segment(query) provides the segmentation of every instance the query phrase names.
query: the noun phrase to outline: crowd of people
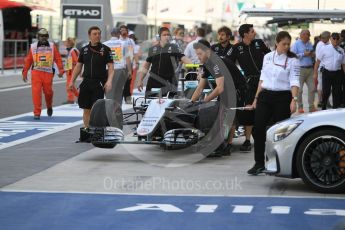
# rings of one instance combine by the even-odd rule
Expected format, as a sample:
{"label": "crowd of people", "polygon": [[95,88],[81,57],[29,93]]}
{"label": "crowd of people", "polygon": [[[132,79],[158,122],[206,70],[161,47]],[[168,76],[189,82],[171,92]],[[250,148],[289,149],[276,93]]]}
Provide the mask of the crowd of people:
{"label": "crowd of people", "polygon": [[[345,29],[341,33],[324,31],[320,35],[317,43],[310,43],[310,31],[306,29],[301,30],[299,38],[292,44],[292,38],[288,32],[282,31],[277,34],[275,41],[275,49],[271,51],[262,40],[256,38],[256,33],[252,24],[242,24],[238,30],[241,40],[234,44],[231,42],[232,30],[224,25],[217,32],[219,42],[211,45],[207,40],[205,28],[196,28],[197,37],[187,45],[184,39],[184,29],[180,28],[175,29],[172,36],[169,28],[163,27],[159,28],[158,39],[150,48],[146,59],[139,70],[139,46],[136,42],[135,34],[129,30],[125,25],[112,29],[110,39],[101,44],[101,30],[95,26],[89,28],[88,33],[90,42],[79,50],[75,48],[75,39],[69,38],[65,41],[66,53],[64,57],[64,66],[60,53],[53,43],[48,41],[49,33],[45,28],[38,31],[38,42],[32,44],[26,59],[23,71],[23,80],[27,81],[28,70],[32,70],[32,89],[34,109],[34,119],[40,119],[42,89],[45,96],[48,116],[53,116],[52,101],[53,97],[52,84],[55,69],[53,67],[55,61],[60,77],[66,72],[66,85],[67,103],[73,103],[77,100],[79,107],[83,109],[84,128],[88,128],[92,105],[99,99],[106,98],[116,100],[120,105],[123,101],[128,104],[132,103],[131,95],[135,82],[139,91],[144,90],[144,78],[148,76],[145,95],[149,96],[152,88],[160,88],[163,96],[170,91],[176,91],[181,64],[199,63],[203,65],[198,77],[199,84],[191,98],[191,103],[200,99],[201,91],[207,86],[207,77],[212,76],[216,83],[215,89],[202,100],[206,102],[223,97],[227,89],[224,84],[229,76],[219,67],[224,65],[230,73],[235,86],[237,98],[236,105],[244,109],[237,111],[233,124],[225,143],[215,151],[214,156],[230,155],[235,131],[237,126],[245,126],[245,139],[239,151],[252,151],[251,135],[254,139],[255,164],[247,173],[256,175],[264,171],[266,131],[268,126],[290,117],[295,112],[304,113],[303,96],[303,87],[305,83],[308,90],[308,112],[316,112],[320,106],[323,110],[330,107],[337,108],[345,106]],[[82,79],[78,91],[75,82],[79,75]],[[222,63],[214,62],[214,54],[221,59]],[[317,91],[319,104],[314,100]],[[332,101],[328,100],[332,93]]]}

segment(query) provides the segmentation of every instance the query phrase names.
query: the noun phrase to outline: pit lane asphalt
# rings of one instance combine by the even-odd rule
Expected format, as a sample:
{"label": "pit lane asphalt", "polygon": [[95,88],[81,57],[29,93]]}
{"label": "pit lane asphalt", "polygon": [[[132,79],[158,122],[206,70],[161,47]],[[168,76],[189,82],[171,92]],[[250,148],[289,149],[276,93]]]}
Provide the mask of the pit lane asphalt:
{"label": "pit lane asphalt", "polygon": [[[182,167],[174,168],[154,166],[148,162],[158,157],[165,160],[172,157],[170,153],[163,151],[156,146],[142,145],[119,145],[112,149],[98,149],[87,143],[75,143],[79,136],[79,126],[6,149],[0,150],[0,186],[2,191],[49,191],[72,192],[109,193],[142,194],[191,194],[214,195],[228,195],[309,196],[337,197],[339,195],[326,195],[313,192],[299,179],[293,180],[262,175],[258,176],[247,176],[246,171],[253,165],[253,150],[248,153],[241,153],[238,149],[244,138],[234,139],[234,151],[231,156],[218,158],[206,158],[197,163]],[[31,111],[32,107],[30,87],[22,89],[17,89],[0,92],[0,98],[1,118]],[[54,85],[54,106],[59,105],[65,100],[65,84],[57,79]],[[188,188],[174,188],[166,184],[187,181],[193,185]],[[108,187],[105,183],[121,181],[120,185]],[[219,183],[218,187],[208,185],[213,181]],[[19,85],[20,76],[15,79]],[[146,187],[145,184],[152,184],[152,187]],[[140,159],[150,159],[144,162]],[[128,129],[127,134],[132,130]]]}
{"label": "pit lane asphalt", "polygon": [[[344,201],[344,194],[322,194],[312,191],[299,179],[293,180],[262,175],[249,177],[245,172],[253,165],[253,152],[243,153],[237,151],[244,138],[234,140],[234,151],[231,156],[219,158],[206,158],[198,162],[181,167],[161,167],[152,165],[152,162],[173,159],[177,155],[160,149],[156,146],[144,145],[120,145],[112,149],[98,149],[87,143],[75,143],[79,136],[78,126],[28,142],[0,150],[0,195],[4,206],[0,215],[0,223],[6,229],[90,229],[90,226],[99,226],[92,229],[161,229],[165,225],[164,229],[204,229],[211,226],[220,229],[258,229],[269,224],[270,229],[298,229],[304,227],[316,229],[324,229],[324,223],[330,220],[321,216],[316,219],[307,219],[302,213],[310,208],[341,208]],[[21,82],[3,81],[0,77],[0,98],[1,118],[12,116],[32,111],[31,93],[30,87],[18,88],[23,86]],[[214,216],[201,216],[187,213],[179,217],[153,212],[151,217],[147,212],[118,214],[114,211],[142,203],[174,204],[187,211],[197,204],[207,204],[212,201],[220,206],[220,212]],[[246,204],[255,207],[251,221],[248,216],[232,216],[231,211],[227,212],[222,209],[232,204]],[[292,211],[289,219],[284,216],[267,216],[267,208],[273,205],[291,206]],[[60,105],[65,99],[65,83],[57,78],[54,87],[54,106]],[[333,216],[331,227],[340,219]],[[323,223],[320,228],[315,227],[314,223]],[[131,128],[124,131],[130,137]],[[311,203],[313,197],[318,201]],[[138,194],[146,196],[133,196]],[[146,228],[141,223],[146,223]]]}

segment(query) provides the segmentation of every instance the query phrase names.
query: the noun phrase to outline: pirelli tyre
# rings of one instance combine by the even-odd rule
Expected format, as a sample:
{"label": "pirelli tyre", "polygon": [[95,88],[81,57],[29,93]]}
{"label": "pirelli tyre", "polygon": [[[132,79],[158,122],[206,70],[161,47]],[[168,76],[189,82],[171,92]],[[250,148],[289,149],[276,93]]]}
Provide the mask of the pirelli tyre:
{"label": "pirelli tyre", "polygon": [[90,120],[89,124],[92,133],[91,142],[95,147],[104,148],[112,148],[116,146],[117,141],[123,140],[123,135],[122,131],[123,127],[123,115],[122,110],[120,104],[113,100],[107,99],[98,99],[91,109]]}
{"label": "pirelli tyre", "polygon": [[313,189],[322,193],[345,193],[345,133],[335,129],[328,129],[330,128],[312,132],[304,139],[298,147],[296,161],[298,173],[304,182]]}

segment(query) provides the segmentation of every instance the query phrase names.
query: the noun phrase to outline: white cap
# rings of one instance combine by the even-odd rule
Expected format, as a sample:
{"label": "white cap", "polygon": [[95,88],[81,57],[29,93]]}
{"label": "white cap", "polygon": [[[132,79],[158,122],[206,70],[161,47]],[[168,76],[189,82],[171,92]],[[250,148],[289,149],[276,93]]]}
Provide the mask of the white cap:
{"label": "white cap", "polygon": [[48,31],[44,28],[42,28],[38,31],[38,35],[49,35]]}
{"label": "white cap", "polygon": [[129,30],[128,34],[129,36],[135,34],[133,31]]}

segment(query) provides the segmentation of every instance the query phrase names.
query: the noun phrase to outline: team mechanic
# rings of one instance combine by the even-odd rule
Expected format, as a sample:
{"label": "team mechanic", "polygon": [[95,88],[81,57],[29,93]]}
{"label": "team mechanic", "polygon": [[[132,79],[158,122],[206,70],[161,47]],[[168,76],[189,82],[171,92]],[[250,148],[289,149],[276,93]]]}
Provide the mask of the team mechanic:
{"label": "team mechanic", "polygon": [[[247,84],[246,105],[250,107],[254,100],[258,84],[263,63],[264,55],[270,52],[270,50],[261,39],[255,39],[256,33],[254,29],[252,24],[244,24],[239,27],[239,33],[242,39],[242,41],[234,45],[228,52],[226,57],[233,61],[234,63],[238,62],[244,73]],[[237,112],[237,117],[240,124],[245,126],[246,139],[242,146],[240,147],[240,151],[250,151],[251,149],[250,137],[252,132],[254,121],[255,114],[253,110],[246,110]]]}
{"label": "team mechanic", "polygon": [[218,43],[214,44],[211,46],[211,50],[216,53],[219,57],[224,58],[225,58],[227,53],[228,53],[232,46],[232,45],[230,42],[231,36],[232,38],[232,33],[231,29],[225,26],[222,27],[217,30],[218,36]]}
{"label": "team mechanic", "polygon": [[140,93],[143,88],[143,79],[150,68],[150,75],[147,83],[145,96],[149,96],[152,92],[151,91],[152,88],[161,88],[162,95],[166,95],[170,91],[175,91],[178,83],[178,77],[176,74],[176,69],[178,68],[179,60],[186,64],[192,64],[191,60],[186,57],[180,50],[176,44],[170,44],[169,41],[170,37],[170,33],[169,29],[165,27],[160,27],[159,34],[160,40],[158,44],[150,48],[149,51],[148,56],[140,72],[138,84],[138,89]]}
{"label": "team mechanic", "polygon": [[[244,78],[239,70],[233,62],[227,59],[219,59],[215,53],[211,52],[210,43],[207,41],[202,39],[197,42],[193,46],[200,61],[203,65],[203,74],[200,79],[198,86],[192,96],[191,101],[193,103],[197,101],[202,93],[204,88],[207,86],[208,76],[215,78],[216,83],[216,87],[209,95],[205,97],[204,101],[208,102],[218,97],[218,99],[223,96],[222,102],[227,109],[230,105],[229,99],[223,95],[223,92],[228,92],[231,90],[225,82],[230,79],[225,79],[224,71],[221,70],[219,64],[224,64],[230,73],[235,86],[237,99],[237,105],[241,103],[241,98],[244,98],[246,86]],[[231,145],[226,145],[228,146],[218,148],[215,153],[208,156],[215,156],[230,155],[231,151]],[[217,63],[217,60],[222,60],[223,63]]]}
{"label": "team mechanic", "polygon": [[88,129],[89,125],[90,116],[92,105],[99,99],[104,99],[104,93],[110,91],[112,87],[112,81],[114,73],[114,69],[111,51],[109,47],[101,43],[100,44],[101,36],[101,31],[98,27],[94,26],[89,28],[88,33],[90,41],[89,44],[81,48],[77,64],[73,72],[73,80],[70,84],[70,88],[74,87],[76,79],[84,65],[84,70],[82,76],[83,80],[79,86],[80,90],[78,101],[79,107],[83,109],[83,117],[84,127]]}

